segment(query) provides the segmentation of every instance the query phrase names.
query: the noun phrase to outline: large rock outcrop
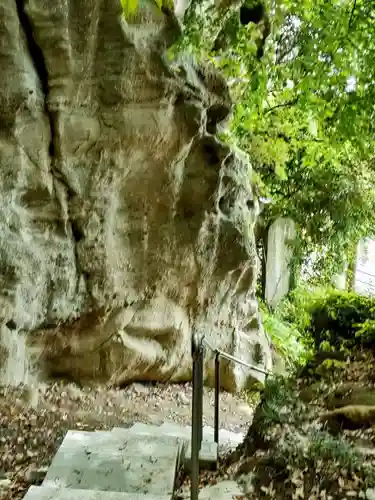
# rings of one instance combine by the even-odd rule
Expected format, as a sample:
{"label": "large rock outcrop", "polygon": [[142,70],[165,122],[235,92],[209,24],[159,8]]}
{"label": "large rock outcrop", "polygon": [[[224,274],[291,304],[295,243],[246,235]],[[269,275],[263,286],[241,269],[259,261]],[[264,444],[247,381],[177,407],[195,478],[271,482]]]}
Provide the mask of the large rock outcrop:
{"label": "large rock outcrop", "polygon": [[[244,360],[269,369],[270,353],[268,342],[261,330],[254,291],[257,270],[252,231],[258,208],[250,183],[250,167],[245,159],[214,138],[216,127],[230,113],[230,101],[226,85],[213,71],[184,62],[172,69],[164,61],[162,53],[180,34],[174,16],[151,5],[141,5],[136,16],[126,23],[117,0],[2,0],[0,7],[0,55],[2,74],[0,85],[0,222],[1,228],[0,251],[1,355],[3,383],[27,382],[31,377],[57,375],[82,380],[94,379],[122,384],[134,380],[188,380],[191,376],[190,339],[193,331],[205,332],[210,343]],[[238,389],[260,373],[223,363],[223,385],[230,390]],[[206,374],[210,380],[212,360],[208,358]]]}

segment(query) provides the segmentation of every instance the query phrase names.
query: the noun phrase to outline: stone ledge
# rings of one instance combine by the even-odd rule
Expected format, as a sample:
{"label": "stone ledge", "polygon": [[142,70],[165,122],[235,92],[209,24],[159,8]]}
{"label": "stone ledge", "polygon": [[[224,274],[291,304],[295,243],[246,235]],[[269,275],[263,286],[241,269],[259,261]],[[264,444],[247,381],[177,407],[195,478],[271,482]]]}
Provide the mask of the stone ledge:
{"label": "stone ledge", "polygon": [[132,493],[110,492],[94,490],[71,489],[47,487],[42,486],[40,487],[32,486],[29,490],[25,497],[25,500],[171,500],[171,495],[162,495],[144,494]]}

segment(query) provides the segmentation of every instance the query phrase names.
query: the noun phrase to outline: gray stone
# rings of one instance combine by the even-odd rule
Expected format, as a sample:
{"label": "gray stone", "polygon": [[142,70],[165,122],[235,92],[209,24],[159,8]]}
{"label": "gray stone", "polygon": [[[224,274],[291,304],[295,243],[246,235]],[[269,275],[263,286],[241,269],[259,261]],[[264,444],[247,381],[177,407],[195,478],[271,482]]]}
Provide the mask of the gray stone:
{"label": "gray stone", "polygon": [[368,488],[365,493],[366,497],[366,500],[375,500],[375,488]]}
{"label": "gray stone", "polygon": [[[130,434],[157,436],[161,434],[165,436],[175,437],[186,442],[191,440],[192,431],[190,426],[182,426],[169,422],[164,422],[161,426],[139,423],[134,424],[133,426],[127,429],[116,427],[112,430],[112,434],[125,436],[129,433]],[[245,434],[232,432],[225,429],[219,429],[219,441],[221,445],[225,445],[231,447],[235,447],[242,442]],[[203,426],[203,440],[209,442],[214,442],[214,428],[209,426]]]}
{"label": "gray stone", "polygon": [[[243,492],[239,486],[235,481],[228,480],[224,480],[219,482],[214,485],[206,486],[200,490],[199,495],[199,500],[232,500],[237,497],[244,497]],[[185,499],[190,499],[190,488],[185,486],[184,485],[178,493],[178,497]]]}
{"label": "gray stone", "polygon": [[31,487],[25,497],[25,500],[170,500],[172,496],[166,495],[147,495],[140,493],[126,493],[92,490],[73,489],[60,488],[46,487]]}
{"label": "gray stone", "polygon": [[[85,431],[68,431],[48,470],[41,488],[31,487],[25,498],[29,500],[68,500],[72,499],[95,500],[102,498],[106,500],[125,500],[129,499],[162,500],[173,497],[177,476],[182,465],[188,473],[190,469],[191,448],[190,444],[191,428],[167,422],[160,426],[138,423],[127,429],[115,428],[110,432],[106,431],[89,432]],[[213,442],[213,428],[205,425],[203,433],[204,440],[200,454],[201,467],[210,468],[216,467],[218,451],[217,444]],[[222,436],[230,444],[243,440],[241,435],[226,431]],[[34,473],[46,472],[45,470],[28,471],[29,482],[33,482]]]}
{"label": "gray stone", "polygon": [[114,427],[111,432],[111,434],[116,434],[120,436],[126,436],[130,434],[136,434],[140,436],[145,434],[146,435],[160,435],[160,427],[157,425],[147,424],[140,422],[138,422],[131,426],[127,428],[119,427]]}
{"label": "gray stone", "polygon": [[[199,458],[200,466],[204,469],[215,469],[217,465],[218,457],[218,445],[214,442],[202,441],[201,445],[201,449],[199,454]],[[186,449],[185,455],[185,459],[184,464],[185,470],[189,472],[191,469],[191,443],[189,443]]]}
{"label": "gray stone", "polygon": [[75,450],[82,447],[95,445],[99,444],[100,445],[104,442],[108,442],[109,439],[111,439],[112,435],[110,431],[96,431],[94,432],[69,430],[66,434],[60,447],[58,453],[60,450],[64,451],[68,449],[72,449]]}
{"label": "gray stone", "polygon": [[234,497],[239,496],[243,496],[243,492],[235,481],[228,480],[224,481],[221,481],[214,485],[207,486],[202,489],[199,494],[199,500],[233,500]]}
{"label": "gray stone", "polygon": [[12,481],[9,479],[0,479],[0,491],[8,489],[12,485]]}
{"label": "gray stone", "polygon": [[266,285],[265,296],[267,303],[274,307],[279,303],[282,298],[286,296],[289,291],[290,279],[290,263],[293,256],[293,250],[290,244],[296,237],[296,227],[294,221],[288,218],[279,218],[272,223],[268,232],[268,244],[266,274]]}
{"label": "gray stone", "polygon": [[187,405],[191,404],[191,399],[186,396],[187,395],[182,392],[178,394],[178,401],[183,405]]}
{"label": "gray stone", "polygon": [[355,292],[361,295],[371,296],[375,296],[375,281],[373,275],[373,261],[375,253],[375,240],[370,238],[363,238],[357,243],[355,267],[353,282],[353,287]]}
{"label": "gray stone", "polygon": [[85,432],[80,437],[78,431],[67,436],[54,458],[43,483],[46,486],[80,489],[94,489],[102,491],[110,491],[151,494],[172,494],[174,488],[176,467],[181,451],[177,441],[161,435],[158,437],[142,435],[111,436],[100,435],[94,432],[90,438]]}
{"label": "gray stone", "polygon": [[171,435],[175,435],[184,439],[189,440],[191,439],[191,427],[189,426],[181,426],[172,422],[165,422],[160,426],[160,430],[164,433],[162,434]]}
{"label": "gray stone", "polygon": [[36,485],[41,483],[45,477],[48,471],[47,467],[38,468],[34,465],[30,465],[26,470],[24,474],[24,479],[26,483],[32,484]]}
{"label": "gray stone", "polygon": [[[0,43],[2,54],[2,77],[0,85],[0,165],[1,169],[0,188],[0,308],[2,313],[0,354],[2,383],[32,382],[35,377],[58,375],[75,381],[98,380],[113,384],[147,380],[176,381],[191,380],[191,332],[205,332],[212,344],[250,363],[255,363],[254,339],[264,339],[262,367],[269,365],[269,348],[259,323],[250,333],[245,326],[258,310],[255,294],[257,271],[253,229],[260,208],[251,183],[251,167],[246,156],[215,139],[216,128],[229,116],[232,105],[226,83],[211,66],[199,68],[191,59],[182,59],[169,68],[162,53],[176,41],[182,31],[174,16],[162,13],[151,0],[140,2],[136,17],[124,21],[119,0],[107,0],[103,8],[101,0],[23,1],[19,12],[15,0],[1,0]],[[243,388],[261,374],[223,361],[221,385],[232,392]],[[209,352],[205,366],[207,383],[213,384],[213,353]],[[179,1],[179,16],[184,9]]]}

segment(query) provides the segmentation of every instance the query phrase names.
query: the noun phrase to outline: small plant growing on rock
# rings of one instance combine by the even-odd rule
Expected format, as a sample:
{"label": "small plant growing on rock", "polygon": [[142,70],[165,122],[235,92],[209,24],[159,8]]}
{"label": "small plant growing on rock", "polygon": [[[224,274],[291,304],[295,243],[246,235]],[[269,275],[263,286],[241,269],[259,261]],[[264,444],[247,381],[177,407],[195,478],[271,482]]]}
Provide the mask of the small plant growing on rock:
{"label": "small plant growing on rock", "polygon": [[295,410],[295,406],[298,402],[295,392],[292,388],[288,379],[276,376],[268,378],[264,387],[261,393],[260,402],[255,411],[253,422],[245,441],[245,447],[249,452],[257,447],[261,447],[272,438],[273,430],[292,421],[299,416]]}
{"label": "small plant growing on rock", "polygon": [[334,466],[346,469],[351,472],[353,472],[359,468],[361,464],[361,457],[352,445],[340,437],[334,437],[325,431],[319,431],[312,434],[309,445],[307,457],[309,459],[315,464],[322,460],[330,462]]}
{"label": "small plant growing on rock", "polygon": [[301,334],[293,324],[283,319],[281,311],[270,312],[266,305],[261,303],[260,307],[264,329],[270,337],[273,344],[278,354],[282,356],[286,364],[286,367],[290,370],[294,369],[295,364],[303,359],[305,353],[305,349],[301,338]]}
{"label": "small plant growing on rock", "polygon": [[345,362],[334,359],[326,359],[316,368],[316,372],[317,374],[322,376],[323,377],[329,377],[334,376],[341,372],[341,371],[345,369],[346,364]]}

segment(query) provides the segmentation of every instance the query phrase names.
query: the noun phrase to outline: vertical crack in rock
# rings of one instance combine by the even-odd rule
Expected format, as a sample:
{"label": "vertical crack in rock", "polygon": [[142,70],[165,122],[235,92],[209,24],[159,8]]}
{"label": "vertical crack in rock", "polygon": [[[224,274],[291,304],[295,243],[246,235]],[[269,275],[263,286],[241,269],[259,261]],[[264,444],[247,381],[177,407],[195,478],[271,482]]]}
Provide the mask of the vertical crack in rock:
{"label": "vertical crack in rock", "polygon": [[62,174],[53,166],[58,153],[58,149],[55,142],[57,137],[54,113],[50,110],[48,105],[49,89],[49,77],[44,55],[42,50],[36,42],[33,31],[33,27],[25,8],[25,4],[26,0],[16,0],[17,10],[20,23],[25,35],[30,56],[40,81],[44,97],[44,110],[49,122],[51,138],[49,146],[49,155],[51,159],[51,167],[52,173],[66,189],[68,197],[71,197],[74,193]]}
{"label": "vertical crack in rock", "polygon": [[56,139],[58,134],[56,132],[56,126],[54,114],[49,108],[48,101],[50,91],[49,88],[49,76],[43,52],[37,43],[34,36],[33,26],[25,9],[26,0],[16,0],[17,9],[20,25],[24,32],[30,56],[40,81],[42,90],[44,97],[44,110],[49,122],[51,138],[49,146],[49,155],[51,159],[51,167],[52,173],[66,189],[68,198],[75,194],[61,173],[53,165],[58,154],[58,147],[56,147]]}
{"label": "vertical crack in rock", "polygon": [[42,89],[44,96],[44,102],[45,112],[49,120],[51,135],[51,141],[49,147],[49,153],[52,158],[54,154],[54,126],[53,119],[49,111],[47,101],[49,92],[48,79],[48,72],[43,54],[41,49],[37,44],[33,35],[33,30],[32,25],[25,11],[25,0],[16,0],[17,10],[20,23],[25,35],[29,52],[35,68],[40,80]]}
{"label": "vertical crack in rock", "polygon": [[[30,56],[37,74],[39,78],[44,98],[44,111],[48,119],[50,131],[50,141],[48,151],[51,163],[51,172],[57,197],[59,201],[65,222],[66,233],[69,234],[67,230],[68,224],[70,222],[65,200],[63,199],[64,195],[57,183],[61,185],[65,193],[66,198],[70,198],[75,194],[69,185],[62,173],[59,172],[55,165],[58,152],[55,142],[57,136],[55,118],[48,105],[49,89],[49,78],[47,66],[43,52],[35,40],[33,27],[25,8],[26,0],[15,0],[16,2],[18,16],[21,28],[24,32]],[[71,223],[70,226],[70,236],[72,241],[75,261],[76,273],[76,289],[78,292],[80,269],[77,244],[81,238],[77,238],[77,233]]]}

